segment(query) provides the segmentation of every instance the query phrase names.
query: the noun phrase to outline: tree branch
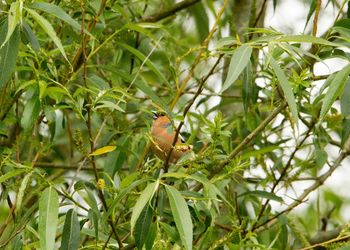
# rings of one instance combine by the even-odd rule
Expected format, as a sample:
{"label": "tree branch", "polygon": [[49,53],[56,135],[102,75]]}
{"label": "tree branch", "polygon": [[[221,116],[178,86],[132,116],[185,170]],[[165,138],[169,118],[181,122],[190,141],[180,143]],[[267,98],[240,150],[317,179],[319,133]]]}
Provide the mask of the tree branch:
{"label": "tree branch", "polygon": [[185,0],[176,4],[170,9],[156,13],[142,19],[142,22],[156,22],[161,20],[165,18],[173,15],[180,11],[197,3],[201,1],[202,0]]}

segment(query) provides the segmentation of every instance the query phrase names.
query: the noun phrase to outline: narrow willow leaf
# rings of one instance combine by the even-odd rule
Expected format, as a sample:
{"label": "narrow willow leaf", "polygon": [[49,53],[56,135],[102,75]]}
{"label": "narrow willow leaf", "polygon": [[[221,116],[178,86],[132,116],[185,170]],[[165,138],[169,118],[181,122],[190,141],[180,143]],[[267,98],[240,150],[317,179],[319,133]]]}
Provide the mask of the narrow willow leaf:
{"label": "narrow willow leaf", "polygon": [[309,35],[292,35],[288,36],[284,36],[279,38],[274,41],[277,42],[289,42],[308,43],[319,44],[337,47],[340,46],[339,44],[331,42],[322,38]]}
{"label": "narrow willow leaf", "polygon": [[136,222],[138,219],[146,204],[151,200],[159,185],[159,181],[155,181],[157,182],[150,183],[144,190],[141,194],[136,203],[133,209],[131,218],[130,222],[131,226],[131,230],[133,233],[135,226]]}
{"label": "narrow willow leaf", "polygon": [[88,217],[91,222],[92,222],[92,224],[94,231],[94,235],[96,242],[99,241],[99,221],[98,214],[96,214],[96,213],[93,209],[89,209],[88,213]]}
{"label": "narrow willow leaf", "polygon": [[68,61],[68,59],[66,55],[62,44],[61,41],[56,34],[55,30],[54,29],[50,23],[44,17],[40,15],[35,11],[31,9],[27,8],[26,9],[27,11],[35,20],[41,27],[49,36],[53,41],[65,59]]}
{"label": "narrow willow leaf", "polygon": [[[70,16],[60,7],[56,5],[50,3],[42,2],[36,2],[32,4],[28,7],[43,11],[56,17],[60,19],[68,24],[73,27],[76,31],[80,33],[81,31],[81,24],[80,24]],[[90,33],[85,29],[84,28],[84,33],[88,34],[88,35],[92,37],[94,36]]]}
{"label": "narrow willow leaf", "polygon": [[164,110],[168,113],[170,112],[167,107],[166,103],[159,97],[158,96],[150,87],[146,85],[139,81],[137,83],[136,81],[134,85],[140,90],[150,97],[153,102],[158,105]]}
{"label": "narrow willow leaf", "polygon": [[60,250],[75,250],[79,248],[80,238],[80,226],[78,218],[76,212],[72,209],[71,209],[67,212],[66,216],[63,229],[62,237],[62,241],[61,245]]}
{"label": "narrow willow leaf", "polygon": [[307,26],[310,19],[312,15],[315,11],[316,7],[316,0],[311,0],[310,6],[306,21],[304,28],[304,33],[305,31]]}
{"label": "narrow willow leaf", "polygon": [[40,112],[40,101],[37,95],[34,95],[28,102],[25,106],[22,117],[21,121],[21,125],[24,130],[24,131],[28,131],[33,127]]}
{"label": "narrow willow leaf", "polygon": [[42,250],[50,250],[54,249],[55,240],[58,221],[58,195],[54,188],[50,186],[44,190],[40,198],[39,203],[39,224],[38,229],[40,237],[40,245]]}
{"label": "narrow willow leaf", "polygon": [[173,217],[183,245],[187,250],[192,249],[193,233],[193,227],[190,212],[186,202],[178,190],[171,186],[165,185],[165,188],[168,196]]}
{"label": "narrow willow leaf", "polygon": [[2,43],[0,47],[1,48],[7,43],[15,30],[21,18],[21,5],[20,1],[17,0],[17,1],[11,4],[10,9],[8,15],[8,27],[6,37],[4,41]]}
{"label": "narrow willow leaf", "polygon": [[[20,42],[20,35],[19,28],[17,28],[12,34],[7,43],[6,43],[1,47],[0,52],[0,88],[9,81],[11,77],[13,72],[15,71],[16,61],[18,53]],[[2,40],[7,32],[7,22],[4,22],[4,23],[1,28],[0,33],[0,43],[2,43]]]}
{"label": "narrow willow leaf", "polygon": [[17,194],[15,210],[16,215],[18,216],[18,212],[19,212],[21,208],[24,195],[25,190],[32,174],[34,172],[30,172],[21,180],[21,184],[19,190]]}
{"label": "narrow willow leaf", "polygon": [[252,52],[252,48],[248,45],[242,45],[241,47],[237,48],[231,58],[231,59],[226,80],[225,81],[221,90],[221,93],[225,91],[227,89],[237,80],[239,76],[248,64],[249,63]]}
{"label": "narrow willow leaf", "polygon": [[29,42],[34,50],[37,52],[39,51],[40,47],[40,45],[37,38],[36,37],[33,31],[30,27],[26,22],[23,22],[23,32],[26,38]]}
{"label": "narrow willow leaf", "polygon": [[1,183],[11,178],[21,174],[27,171],[25,170],[27,169],[14,169],[16,170],[12,170],[5,174],[0,176],[0,183]]}
{"label": "narrow willow leaf", "polygon": [[53,15],[62,20],[73,27],[75,29],[80,32],[81,26],[78,22],[69,16],[63,9],[56,5],[50,3],[42,2],[35,2],[28,7],[43,11],[52,15]]}
{"label": "narrow willow leaf", "polygon": [[270,192],[259,190],[253,190],[255,191],[246,192],[242,194],[241,195],[241,196],[248,195],[252,195],[267,199],[272,200],[274,200],[282,203],[283,201],[284,200],[280,197]]}
{"label": "narrow willow leaf", "polygon": [[149,179],[151,178],[144,178],[135,181],[130,184],[130,185],[123,189],[121,189],[117,196],[113,200],[109,207],[107,212],[103,213],[103,219],[105,220],[111,215],[118,204],[120,204],[121,200],[127,196],[133,189],[139,185],[144,183],[151,180]]}
{"label": "narrow willow leaf", "polygon": [[152,207],[150,203],[148,203],[143,210],[138,219],[136,223],[134,235],[135,235],[135,239],[136,245],[138,249],[142,250],[142,248],[148,238],[148,236],[152,222],[153,215],[153,211]]}
{"label": "narrow willow leaf", "polygon": [[272,56],[270,56],[270,63],[273,69],[276,74],[278,81],[278,82],[282,89],[290,110],[291,111],[293,120],[295,124],[297,124],[298,118],[298,113],[296,101],[293,92],[292,88],[286,76],[276,61],[274,60]]}
{"label": "narrow willow leaf", "polygon": [[115,150],[116,148],[116,146],[107,146],[100,148],[95,150],[95,151],[90,154],[90,156],[95,156],[108,153]]}
{"label": "narrow willow leaf", "polygon": [[203,42],[206,37],[208,36],[209,30],[209,20],[204,3],[199,1],[199,2],[195,4],[189,8],[190,13],[193,15],[196,25],[198,34],[200,39],[200,42]]}
{"label": "narrow willow leaf", "polygon": [[160,79],[164,83],[169,87],[172,87],[168,81],[165,77],[157,68],[149,58],[148,58],[138,50],[126,44],[121,42],[117,42],[117,44],[124,48],[134,55],[141,61],[145,63],[152,71],[153,73],[157,75]]}
{"label": "narrow willow leaf", "polygon": [[254,89],[254,88],[252,85],[252,79],[253,74],[252,65],[250,61],[249,61],[248,65],[245,68],[243,72],[242,83],[242,94],[243,104],[245,112],[246,114],[248,111],[248,107],[250,106],[251,102]]}
{"label": "narrow willow leaf", "polygon": [[345,85],[343,93],[341,97],[341,112],[344,117],[342,124],[341,143],[342,147],[348,138],[350,134],[350,79],[348,79]]}
{"label": "narrow willow leaf", "polygon": [[341,71],[337,72],[337,73],[334,78],[330,83],[327,91],[324,98],[320,113],[319,123],[323,120],[325,116],[337,98],[342,95],[345,85],[349,77],[350,71],[350,64],[346,65]]}

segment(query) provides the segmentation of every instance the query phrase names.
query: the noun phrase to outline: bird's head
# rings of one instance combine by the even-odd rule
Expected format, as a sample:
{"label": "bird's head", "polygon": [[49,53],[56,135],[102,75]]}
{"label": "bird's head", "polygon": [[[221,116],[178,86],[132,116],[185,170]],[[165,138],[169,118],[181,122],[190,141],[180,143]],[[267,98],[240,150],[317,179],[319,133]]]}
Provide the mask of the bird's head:
{"label": "bird's head", "polygon": [[172,125],[170,120],[166,114],[165,112],[159,112],[153,111],[153,125],[154,127],[163,128],[167,128]]}

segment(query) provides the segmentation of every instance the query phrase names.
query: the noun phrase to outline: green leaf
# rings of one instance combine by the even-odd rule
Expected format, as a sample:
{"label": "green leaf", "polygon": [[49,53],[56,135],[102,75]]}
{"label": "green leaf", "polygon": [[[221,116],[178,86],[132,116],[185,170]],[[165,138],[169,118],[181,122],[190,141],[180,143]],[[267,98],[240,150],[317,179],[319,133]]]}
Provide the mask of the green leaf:
{"label": "green leaf", "polygon": [[231,59],[226,80],[225,81],[221,90],[221,93],[225,91],[227,89],[237,80],[239,76],[248,64],[249,63],[252,52],[252,48],[248,45],[242,45],[241,47],[237,48],[231,58]]}
{"label": "green leaf", "polygon": [[246,192],[240,195],[241,196],[248,195],[252,195],[267,199],[272,200],[283,203],[283,199],[280,197],[270,192],[258,190],[255,190],[253,191]]}
{"label": "green leaf", "polygon": [[130,185],[125,188],[120,190],[119,194],[113,200],[109,207],[107,212],[103,213],[103,218],[105,219],[109,217],[113,212],[115,208],[124,197],[131,192],[131,190],[138,186],[139,185],[150,180],[150,178],[141,178],[131,183]]}
{"label": "green leaf", "polygon": [[193,227],[190,212],[186,202],[184,198],[183,198],[178,190],[171,186],[165,185],[165,188],[168,196],[173,217],[183,245],[184,245],[185,249],[192,249],[193,231]]}
{"label": "green leaf", "polygon": [[207,36],[209,32],[209,19],[203,2],[198,2],[189,8],[190,13],[193,15],[196,25],[197,28],[196,29],[198,33],[200,40],[198,41],[202,42],[204,41],[204,40]]}
{"label": "green leaf", "polygon": [[306,21],[304,28],[304,32],[305,32],[307,25],[310,19],[316,8],[316,0],[312,0],[310,6],[309,11],[307,16]]}
{"label": "green leaf", "polygon": [[40,101],[37,95],[34,95],[28,102],[25,106],[22,117],[21,121],[21,125],[22,127],[25,131],[29,131],[34,125],[34,123],[35,123],[40,111]]}
{"label": "green leaf", "polygon": [[249,61],[248,65],[245,68],[243,72],[242,83],[242,94],[243,104],[245,112],[249,111],[248,110],[249,105],[250,106],[253,93],[254,89],[253,83],[252,79],[253,75],[252,65],[250,61]]}
{"label": "green leaf", "polygon": [[133,209],[131,218],[130,222],[131,226],[131,230],[133,233],[135,226],[135,224],[144,208],[147,203],[151,200],[159,185],[159,181],[155,181],[157,182],[150,183],[144,190],[141,194],[136,203]]}
{"label": "green leaf", "polygon": [[34,50],[37,52],[39,51],[40,47],[40,45],[34,33],[30,27],[26,22],[23,22],[23,31],[26,38],[29,42]]}
{"label": "green leaf", "polygon": [[35,2],[28,7],[36,9],[50,14],[60,19],[70,25],[75,29],[80,32],[81,26],[77,21],[72,18],[62,9],[58,6],[50,3],[42,2]]}
{"label": "green leaf", "polygon": [[[17,28],[12,34],[7,43],[6,43],[1,47],[0,52],[0,88],[9,81],[11,77],[13,72],[15,71],[16,61],[18,53],[20,42],[20,35],[19,28]],[[1,28],[0,35],[0,43],[3,43],[2,40],[7,32],[7,22],[4,22],[4,23]]]}
{"label": "green leaf", "polygon": [[153,215],[153,211],[152,206],[148,203],[143,210],[138,219],[136,223],[135,230],[134,235],[135,233],[135,239],[136,245],[138,249],[142,250],[143,245],[144,245],[148,238],[148,236],[152,222]]}
{"label": "green leaf", "polygon": [[161,81],[165,83],[168,87],[171,87],[170,84],[163,74],[161,73],[149,58],[148,58],[138,50],[122,42],[117,42],[117,44],[124,48],[134,55],[141,61],[145,63],[153,72],[155,74],[159,77]]}
{"label": "green leaf", "polygon": [[96,241],[99,241],[99,220],[98,215],[95,210],[91,209],[89,209],[88,212],[88,217],[91,222],[92,222],[92,226],[94,230],[94,236]]}
{"label": "green leaf", "polygon": [[19,190],[17,194],[15,210],[16,215],[18,216],[18,212],[19,212],[21,208],[24,195],[25,190],[32,174],[34,172],[30,172],[21,180],[21,184]]}
{"label": "green leaf", "polygon": [[341,102],[341,112],[344,117],[342,124],[341,139],[341,145],[343,146],[350,134],[350,79],[348,79],[345,85],[343,93],[340,100]]}
{"label": "green leaf", "polygon": [[278,82],[282,89],[292,115],[293,120],[295,124],[297,124],[298,118],[298,112],[296,102],[291,85],[290,85],[288,80],[286,76],[278,64],[273,58],[274,57],[270,56],[270,63],[273,69],[276,74],[278,81]]}
{"label": "green leaf", "polygon": [[21,14],[22,10],[20,1],[17,0],[17,1],[11,4],[10,9],[8,15],[8,27],[6,37],[4,41],[1,44],[0,48],[2,48],[9,40],[16,28],[21,18]]}
{"label": "green leaf", "polygon": [[27,8],[26,9],[27,11],[35,20],[48,35],[53,41],[65,59],[69,62],[64,50],[63,46],[54,29],[50,23],[44,17],[40,15],[34,10]]}
{"label": "green leaf", "polygon": [[140,90],[150,97],[153,102],[161,107],[166,113],[170,113],[165,102],[148,86],[139,81],[136,81],[134,85]]}
{"label": "green leaf", "polygon": [[320,117],[318,123],[322,122],[322,121],[334,102],[338,97],[342,95],[345,85],[349,77],[350,71],[350,64],[346,65],[341,71],[337,72],[337,73],[332,81],[330,82],[328,90],[325,95],[321,109],[320,113]]}
{"label": "green leaf", "polygon": [[14,169],[16,170],[12,170],[7,173],[0,176],[0,183],[1,183],[11,178],[21,174],[27,171],[25,170],[27,169]]}
{"label": "green leaf", "polygon": [[38,229],[40,237],[40,245],[42,250],[50,250],[54,249],[55,240],[56,234],[56,230],[58,222],[58,195],[54,188],[50,186],[44,190],[39,200],[39,222]]}
{"label": "green leaf", "polygon": [[337,47],[341,45],[329,41],[322,38],[309,35],[290,35],[288,36],[284,36],[277,39],[273,42],[289,42],[308,43],[319,44]]}
{"label": "green leaf", "polygon": [[67,212],[64,224],[62,236],[62,240],[60,250],[74,250],[79,248],[80,238],[80,226],[78,218],[76,212],[72,209],[71,209]]}

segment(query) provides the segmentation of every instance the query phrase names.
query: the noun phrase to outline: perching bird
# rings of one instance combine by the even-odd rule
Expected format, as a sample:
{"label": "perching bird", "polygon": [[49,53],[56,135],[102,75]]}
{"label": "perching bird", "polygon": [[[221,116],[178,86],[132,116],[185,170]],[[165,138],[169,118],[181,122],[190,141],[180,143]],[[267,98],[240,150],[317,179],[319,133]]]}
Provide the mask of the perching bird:
{"label": "perching bird", "polygon": [[[152,148],[157,157],[164,161],[166,160],[172,146],[176,132],[176,130],[171,122],[167,116],[163,113],[158,112],[154,112],[154,117],[153,115],[154,120],[152,126],[151,132],[152,140]],[[179,135],[176,143],[169,159],[169,163],[175,163],[184,155],[192,151],[192,145],[186,145],[182,139]]]}

